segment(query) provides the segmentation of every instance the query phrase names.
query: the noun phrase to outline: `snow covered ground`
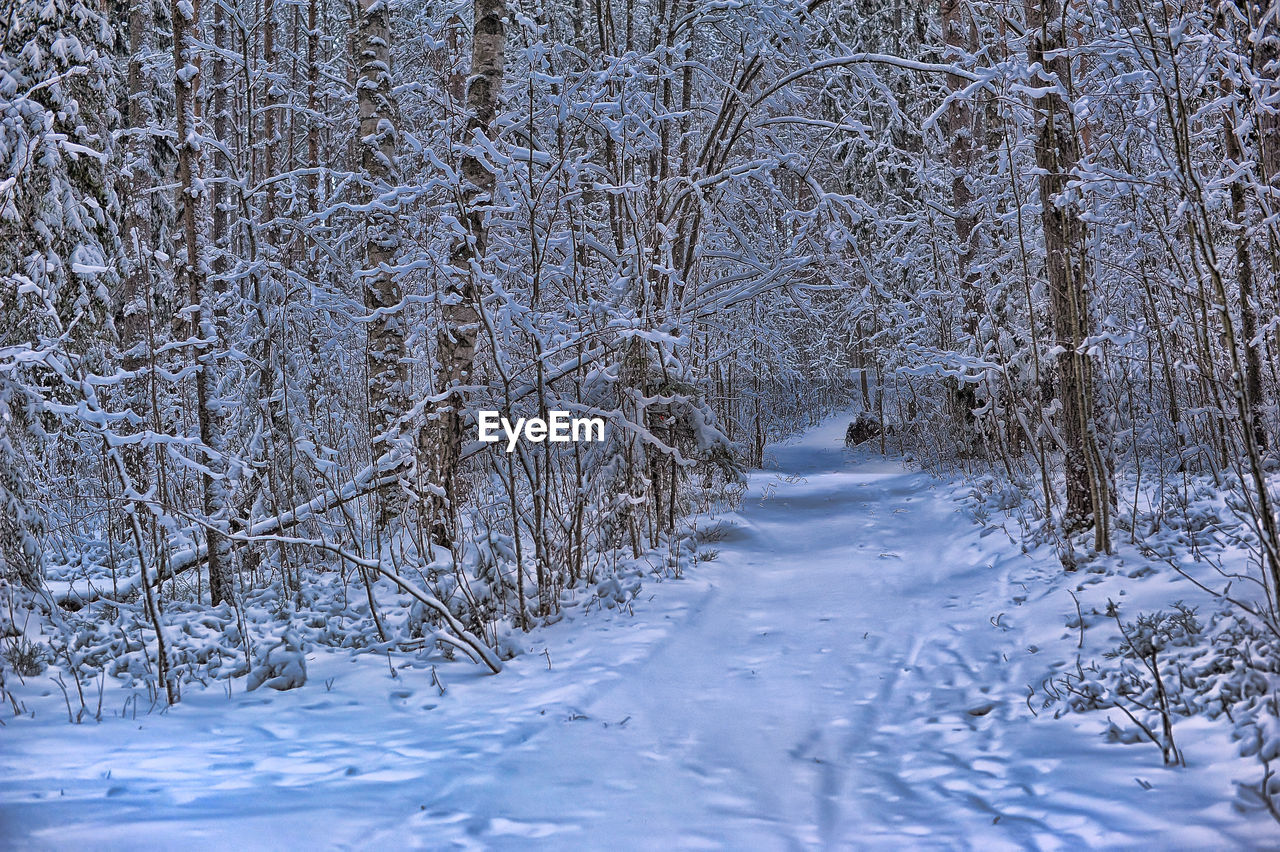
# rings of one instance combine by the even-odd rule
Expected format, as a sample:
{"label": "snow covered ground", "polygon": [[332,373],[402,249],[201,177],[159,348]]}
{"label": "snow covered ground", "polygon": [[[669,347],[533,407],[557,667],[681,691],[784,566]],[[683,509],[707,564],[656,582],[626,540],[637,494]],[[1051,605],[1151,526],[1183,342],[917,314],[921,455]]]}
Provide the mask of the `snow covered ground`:
{"label": "snow covered ground", "polygon": [[[1165,769],[1155,746],[1107,744],[1101,715],[1032,716],[1027,690],[1076,653],[1073,588],[1088,612],[1116,596],[1147,597],[1154,609],[1183,596],[1161,579],[1063,575],[1051,553],[1025,554],[1001,531],[986,535],[959,507],[960,487],[842,447],[843,418],[773,451],[778,469],[755,473],[741,513],[723,519],[718,559],[701,563],[678,582],[647,583],[632,610],[577,615],[528,636],[527,651],[496,677],[463,663],[432,668],[411,659],[324,651],[309,656],[307,686],[285,693],[191,692],[170,712],[133,715],[109,686],[101,724],[67,725],[61,692],[43,677],[23,694],[36,718],[8,718],[0,734],[0,837],[8,848],[302,848],[980,848],[1255,848],[1280,844],[1272,819],[1234,807],[1232,780],[1257,774],[1220,729],[1194,718],[1176,726],[1190,769]],[[1096,655],[1110,641],[1102,625],[1089,628],[1086,649]]]}

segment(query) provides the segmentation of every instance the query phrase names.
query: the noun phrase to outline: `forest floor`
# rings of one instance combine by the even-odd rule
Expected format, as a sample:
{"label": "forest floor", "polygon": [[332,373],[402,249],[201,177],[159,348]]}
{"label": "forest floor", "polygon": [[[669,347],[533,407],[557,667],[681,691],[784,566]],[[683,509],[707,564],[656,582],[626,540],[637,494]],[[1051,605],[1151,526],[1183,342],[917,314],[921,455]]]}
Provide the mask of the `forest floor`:
{"label": "forest floor", "polygon": [[[1232,781],[1256,775],[1258,764],[1238,757],[1224,727],[1195,717],[1175,727],[1190,768],[1165,769],[1153,744],[1108,744],[1101,713],[1054,718],[1028,690],[1078,654],[1071,588],[1089,613],[1114,598],[1153,609],[1190,596],[1155,572],[1133,579],[1120,572],[1065,575],[1050,551],[1023,552],[999,526],[980,527],[961,507],[966,488],[842,446],[844,419],[835,419],[772,452],[777,468],[754,473],[741,511],[721,517],[717,558],[692,566],[681,580],[647,583],[629,611],[581,613],[527,636],[526,652],[495,677],[464,663],[431,667],[413,660],[327,650],[308,654],[308,684],[284,693],[193,691],[170,711],[120,719],[118,705],[99,723],[68,725],[58,687],[46,683],[24,693],[36,718],[8,719],[0,734],[0,838],[8,848],[195,847],[655,848],[1059,848],[1098,847],[1254,848],[1277,843],[1276,825],[1266,814],[1236,808]],[[1096,618],[1079,653],[1098,655],[1114,638]]]}

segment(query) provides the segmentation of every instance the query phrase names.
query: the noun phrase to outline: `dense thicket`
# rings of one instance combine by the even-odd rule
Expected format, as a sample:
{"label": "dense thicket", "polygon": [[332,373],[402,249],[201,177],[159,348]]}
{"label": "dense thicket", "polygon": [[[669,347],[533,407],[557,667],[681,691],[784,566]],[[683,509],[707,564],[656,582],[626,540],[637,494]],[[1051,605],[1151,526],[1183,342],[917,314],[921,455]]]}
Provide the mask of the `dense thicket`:
{"label": "dense thicket", "polygon": [[[0,73],[0,567],[8,584],[49,588],[62,605],[110,622],[137,600],[167,686],[166,607],[212,607],[231,624],[243,602],[271,588],[301,613],[310,590],[337,574],[364,587],[366,630],[389,642],[406,623],[497,668],[501,631],[554,616],[567,592],[608,577],[623,556],[678,549],[682,518],[737,485],[742,467],[764,465],[766,443],[851,400],[888,426],[879,437],[926,462],[992,466],[1033,493],[1034,516],[1070,565],[1134,530],[1125,513],[1165,505],[1165,483],[1197,474],[1216,476],[1248,519],[1272,627],[1280,578],[1280,537],[1265,474],[1275,460],[1280,319],[1280,12],[1260,0],[1209,3],[1142,0],[905,3],[898,0],[570,0],[134,1],[24,0],[9,8]],[[605,443],[486,445],[474,441],[477,409],[521,417],[556,409],[608,419]],[[379,612],[378,584],[399,588],[417,609],[405,624]],[[1137,470],[1140,494],[1117,494],[1116,470]]]}

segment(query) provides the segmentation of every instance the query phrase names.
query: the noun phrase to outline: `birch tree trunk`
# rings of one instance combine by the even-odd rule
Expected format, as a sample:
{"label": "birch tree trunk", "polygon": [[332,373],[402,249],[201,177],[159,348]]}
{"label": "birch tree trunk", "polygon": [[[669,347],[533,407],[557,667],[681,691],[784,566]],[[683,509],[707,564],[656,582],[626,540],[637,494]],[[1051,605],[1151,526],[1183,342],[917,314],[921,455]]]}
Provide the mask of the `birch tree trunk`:
{"label": "birch tree trunk", "polygon": [[[400,181],[396,162],[397,132],[395,122],[396,107],[391,88],[390,57],[391,32],[388,0],[360,0],[358,79],[357,84],[361,163],[369,179],[374,203],[366,225],[365,268],[362,273],[364,303],[368,312],[366,362],[369,402],[369,422],[374,461],[384,454],[393,440],[397,422],[406,409],[407,401],[403,317],[400,307],[404,295],[393,267],[402,241],[393,194]],[[391,489],[383,488],[377,522],[379,531],[388,528],[399,503]]]}
{"label": "birch tree trunk", "polygon": [[486,206],[492,202],[496,179],[480,158],[478,148],[482,139],[495,140],[494,121],[504,80],[506,36],[506,0],[475,0],[470,78],[466,88],[467,117],[461,166],[463,183],[459,217],[466,235],[456,241],[451,256],[451,271],[441,294],[442,323],[437,332],[437,358],[436,393],[444,396],[419,438],[419,460],[430,473],[431,492],[423,497],[429,505],[428,517],[434,542],[449,547],[456,538],[455,509],[456,477],[464,435],[462,428],[466,396],[462,387],[471,382],[480,322],[478,281],[487,247]]}

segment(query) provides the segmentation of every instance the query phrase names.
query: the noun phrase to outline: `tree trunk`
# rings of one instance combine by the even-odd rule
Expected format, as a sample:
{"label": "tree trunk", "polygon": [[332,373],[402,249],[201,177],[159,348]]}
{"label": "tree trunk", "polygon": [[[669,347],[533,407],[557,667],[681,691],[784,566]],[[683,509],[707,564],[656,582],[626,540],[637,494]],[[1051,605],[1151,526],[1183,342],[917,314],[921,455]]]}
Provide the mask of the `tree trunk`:
{"label": "tree trunk", "polygon": [[[952,202],[957,251],[956,263],[961,293],[963,344],[976,356],[981,356],[982,349],[978,339],[979,321],[983,298],[974,264],[976,259],[977,217],[973,209],[974,196],[968,180],[976,176],[975,163],[980,136],[975,121],[977,113],[966,100],[957,100],[950,105],[947,120]],[[967,19],[964,0],[944,0],[941,7],[944,39],[949,51],[949,61],[958,61],[959,55],[974,48],[970,23]],[[974,451],[978,442],[974,434],[975,420],[973,412],[978,405],[975,385],[961,379],[955,394],[955,403],[966,452]],[[965,79],[947,74],[947,86],[954,94],[965,86]]]}
{"label": "tree trunk", "polygon": [[451,257],[452,270],[441,293],[442,322],[437,334],[436,394],[446,395],[419,437],[419,461],[430,473],[431,491],[425,496],[433,541],[449,547],[456,538],[455,518],[456,476],[464,436],[462,426],[466,399],[461,387],[471,383],[480,318],[478,278],[487,247],[486,205],[492,202],[496,176],[486,168],[475,149],[477,137],[495,138],[493,125],[504,80],[506,36],[504,18],[506,11],[505,0],[475,0],[470,78],[466,88],[467,117],[461,166],[463,183],[460,218],[467,234],[456,242]]}
{"label": "tree trunk", "polygon": [[[1236,274],[1240,304],[1240,314],[1245,373],[1244,388],[1250,420],[1241,427],[1251,429],[1258,447],[1265,450],[1268,445],[1262,406],[1263,402],[1261,346],[1253,344],[1257,335],[1258,322],[1252,254],[1245,199],[1245,185],[1240,177],[1236,177],[1230,184],[1231,213],[1230,221],[1235,243]],[[1236,169],[1245,159],[1244,151],[1236,132],[1237,116],[1235,109],[1226,109],[1223,120],[1223,132],[1225,153],[1231,169]],[[1233,86],[1225,76],[1220,86],[1224,98],[1230,98]],[[1219,26],[1225,30],[1226,24],[1220,11]]]}
{"label": "tree trunk", "polygon": [[202,475],[203,510],[206,516],[208,545],[208,567],[212,603],[216,605],[233,597],[230,543],[226,536],[228,520],[223,427],[218,393],[216,305],[220,287],[219,279],[206,274],[210,255],[206,227],[210,217],[208,189],[204,179],[203,147],[196,125],[197,101],[201,96],[198,48],[200,12],[200,0],[188,3],[174,0],[172,8],[180,216],[184,245],[177,269],[178,289],[187,291],[191,306],[191,336],[197,341],[192,350],[196,363],[197,416],[201,440],[208,454],[205,463],[208,471]]}
{"label": "tree trunk", "polygon": [[[363,301],[372,318],[368,321],[366,360],[369,401],[370,433],[375,461],[390,448],[398,421],[406,409],[407,401],[403,316],[399,306],[403,298],[400,283],[393,270],[401,240],[394,201],[386,197],[398,187],[396,109],[391,88],[390,61],[391,30],[388,0],[360,0],[358,104],[362,167],[371,180],[374,203],[366,229]],[[379,530],[385,530],[395,515],[398,503],[392,489],[383,489],[377,523]]]}
{"label": "tree trunk", "polygon": [[[1274,5],[1256,0],[1248,0],[1250,7],[1248,17],[1252,29],[1249,36],[1253,47],[1250,58],[1252,69],[1258,80],[1264,82],[1264,88],[1255,94],[1253,108],[1257,117],[1257,156],[1263,192],[1258,195],[1265,200],[1262,212],[1264,218],[1274,217],[1280,208],[1280,147],[1280,107],[1275,100],[1280,94],[1280,17]],[[1270,260],[1266,268],[1272,276],[1271,287],[1272,309],[1280,308],[1280,223],[1273,218],[1273,224],[1266,229]],[[1250,293],[1258,301],[1258,307],[1246,306],[1253,314],[1253,327],[1245,325],[1242,330],[1246,337],[1247,354],[1250,361],[1261,362],[1266,344],[1263,340],[1256,347],[1252,345],[1258,315],[1267,313],[1262,308],[1263,292],[1254,285]],[[1261,415],[1264,400],[1261,394],[1261,381],[1259,376],[1258,395],[1253,400],[1255,416],[1254,427],[1260,438],[1260,448],[1268,448],[1267,435]],[[1280,329],[1274,329],[1271,335],[1272,353],[1280,349]],[[1275,378],[1273,361],[1273,383]]]}
{"label": "tree trunk", "polygon": [[[151,165],[153,145],[149,134],[156,114],[142,65],[152,50],[152,0],[131,0],[129,11],[129,56],[127,74],[126,124],[129,132],[123,199],[125,263],[124,288],[117,326],[120,332],[121,364],[126,372],[139,374],[147,364],[150,317],[148,294],[152,284],[150,272],[154,256],[153,224],[151,220],[150,192],[153,184]],[[126,403],[140,422],[145,422],[149,409],[145,381],[137,374],[125,384]],[[143,452],[131,444],[123,449],[129,474],[141,485]]]}
{"label": "tree trunk", "polygon": [[1068,533],[1094,526],[1100,551],[1107,547],[1105,522],[1110,498],[1109,475],[1101,463],[1093,433],[1091,360],[1081,349],[1089,333],[1087,290],[1090,274],[1085,225],[1073,202],[1065,194],[1069,178],[1079,162],[1080,148],[1071,111],[1060,93],[1049,85],[1069,86],[1072,81],[1063,10],[1058,0],[1027,0],[1028,62],[1043,69],[1034,84],[1046,88],[1033,100],[1039,126],[1035,143],[1036,163],[1040,170],[1039,185],[1050,311],[1058,357],[1058,396],[1061,406],[1059,425],[1065,447],[1066,505],[1063,523]]}
{"label": "tree trunk", "polygon": [[1261,94],[1260,101],[1270,101],[1270,108],[1259,110],[1258,123],[1259,152],[1263,176],[1273,190],[1280,193],[1280,106],[1276,105],[1274,99],[1280,89],[1280,51],[1280,16],[1273,5],[1259,0],[1251,0],[1252,11],[1249,19],[1254,28],[1251,38],[1253,43],[1252,66],[1259,79],[1270,84]]}

